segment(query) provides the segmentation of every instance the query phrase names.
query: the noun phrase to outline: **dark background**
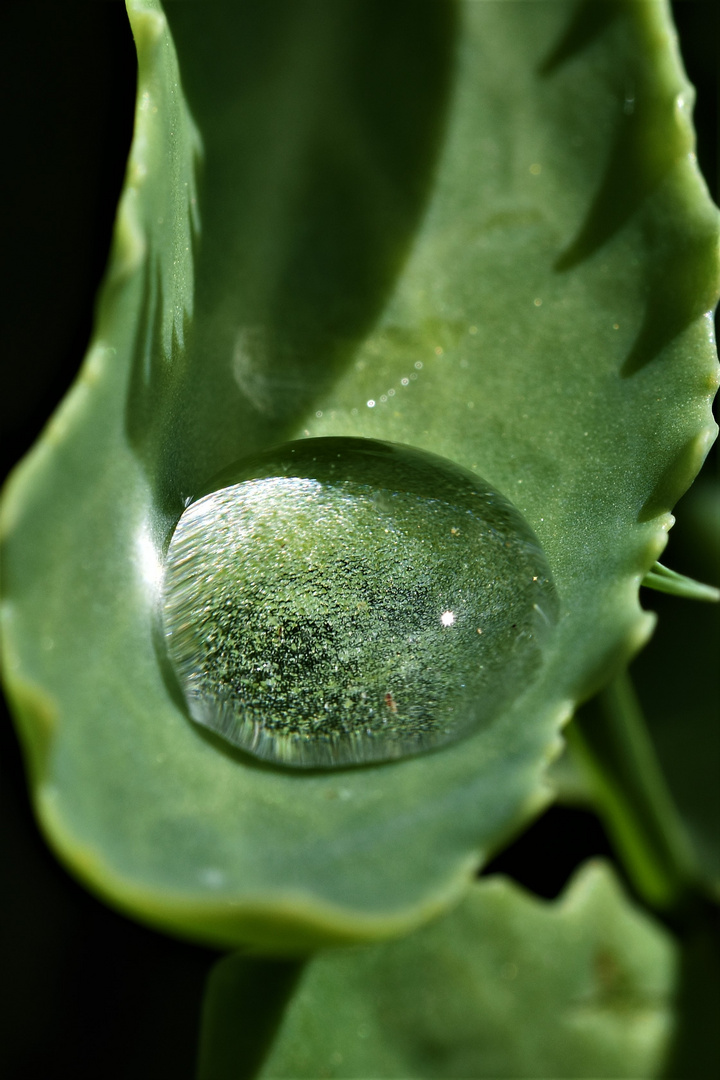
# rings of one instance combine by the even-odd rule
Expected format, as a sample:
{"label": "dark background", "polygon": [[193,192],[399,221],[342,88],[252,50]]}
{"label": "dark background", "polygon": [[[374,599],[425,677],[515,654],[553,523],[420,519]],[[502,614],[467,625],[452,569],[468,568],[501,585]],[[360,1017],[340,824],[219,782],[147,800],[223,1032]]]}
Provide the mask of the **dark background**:
{"label": "dark background", "polygon": [[[0,110],[4,163],[0,180],[0,228],[2,232],[2,382],[0,388],[0,448],[2,476],[30,447],[76,373],[91,335],[94,298],[103,272],[132,129],[136,67],[134,49],[122,3],[107,2],[13,3],[4,10],[0,48]],[[217,954],[158,935],[112,912],[77,885],[50,856],[32,820],[19,751],[6,710],[0,720],[0,866],[0,964],[3,1001],[0,1007],[0,1074],[8,1080],[66,1075],[82,1080],[192,1078],[198,1017],[206,972]],[[579,861],[611,851],[602,828],[592,813],[555,806],[502,855],[491,868],[507,872],[544,897],[556,896]],[[699,92],[696,119],[699,161],[716,201],[718,197],[718,84],[720,5],[713,0],[680,0],[673,5],[686,67]],[[674,600],[654,595],[651,606],[661,614],[660,631],[641,659],[646,673],[669,646],[663,637],[663,614],[671,622]],[[673,567],[698,574],[690,539],[683,538],[681,514]]]}

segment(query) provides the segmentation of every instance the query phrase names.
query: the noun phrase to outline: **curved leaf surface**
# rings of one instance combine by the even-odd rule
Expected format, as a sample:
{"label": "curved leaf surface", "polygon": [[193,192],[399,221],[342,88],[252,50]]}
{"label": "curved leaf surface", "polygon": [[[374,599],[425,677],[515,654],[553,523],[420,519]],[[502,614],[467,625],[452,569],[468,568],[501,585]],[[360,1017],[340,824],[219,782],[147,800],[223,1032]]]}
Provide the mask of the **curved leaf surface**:
{"label": "curved leaf surface", "polygon": [[[692,480],[713,435],[708,405],[717,379],[709,310],[717,292],[717,219],[693,162],[690,100],[664,4],[607,4],[599,21],[593,4],[298,3],[170,6],[166,19],[157,0],[130,0],[129,9],[140,57],[136,130],[94,342],[77,384],[9,485],[3,504],[5,671],[31,770],[37,812],[56,851],[92,887],[139,919],[202,940],[282,952],[335,941],[388,936],[413,927],[458,898],[485,857],[545,797],[541,770],[558,749],[561,722],[648,637],[653,621],[638,605],[638,584],[663,548],[672,504]],[[431,450],[483,475],[517,505],[544,544],[563,610],[543,671],[487,730],[433,754],[373,767],[306,773],[263,766],[205,736],[193,725],[167,679],[155,615],[163,549],[188,496],[234,459],[289,439],[329,435],[379,438]]]}

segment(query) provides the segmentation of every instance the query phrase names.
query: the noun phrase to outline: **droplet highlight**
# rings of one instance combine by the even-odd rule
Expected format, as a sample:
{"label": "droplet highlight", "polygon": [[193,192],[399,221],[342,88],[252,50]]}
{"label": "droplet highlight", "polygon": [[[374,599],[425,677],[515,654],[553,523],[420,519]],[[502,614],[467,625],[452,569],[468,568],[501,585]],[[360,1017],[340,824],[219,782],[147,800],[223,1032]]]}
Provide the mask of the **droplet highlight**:
{"label": "droplet highlight", "polygon": [[557,616],[558,602],[547,561],[533,532],[516,509],[480,477],[432,454],[373,440],[325,438],[292,443],[239,463],[219,476],[187,506],[176,525],[166,554],[161,595],[161,621],[169,657],[191,717],[235,746],[266,761],[303,768],[326,768],[401,758],[437,747],[487,726],[535,679]]}

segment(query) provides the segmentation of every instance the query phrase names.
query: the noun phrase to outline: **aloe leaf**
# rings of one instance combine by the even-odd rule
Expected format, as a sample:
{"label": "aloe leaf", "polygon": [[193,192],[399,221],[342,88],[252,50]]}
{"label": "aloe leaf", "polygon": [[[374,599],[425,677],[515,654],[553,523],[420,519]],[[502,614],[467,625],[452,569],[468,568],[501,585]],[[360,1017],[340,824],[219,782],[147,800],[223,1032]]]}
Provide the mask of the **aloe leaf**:
{"label": "aloe leaf", "polygon": [[[585,865],[556,902],[538,901],[505,878],[489,878],[477,884],[454,912],[402,940],[317,955],[304,967],[291,1002],[278,1014],[276,1035],[256,1076],[269,1078],[356,1077],[430,1078],[605,1077],[633,1080],[660,1075],[674,1027],[672,1004],[678,969],[677,949],[667,931],[628,902],[606,864]],[[264,970],[236,953],[218,963],[209,980],[200,1053],[199,1080],[227,1080],[237,1075],[238,1049],[255,1036],[254,1005],[260,986],[275,986],[296,976],[290,965],[266,964]]]}
{"label": "aloe leaf", "polygon": [[[374,4],[171,5],[165,17],[157,0],[131,0],[128,6],[139,58],[136,130],[93,344],[76,385],[8,485],[3,502],[5,678],[26,753],[38,816],[55,851],[92,888],[138,919],[203,941],[281,951],[396,934],[418,924],[459,898],[488,852],[547,798],[541,770],[558,750],[560,725],[650,634],[654,620],[638,604],[638,586],[665,545],[671,506],[692,480],[714,434],[708,405],[718,376],[708,311],[716,299],[718,221],[692,160],[691,99],[664,4],[610,4],[597,21],[592,3]],[[555,577],[563,612],[540,673],[488,729],[432,754],[366,768],[304,773],[261,765],[199,733],[167,681],[154,612],[164,546],[188,496],[236,458],[307,435],[373,437],[430,450],[484,476],[515,503],[538,535]]]}

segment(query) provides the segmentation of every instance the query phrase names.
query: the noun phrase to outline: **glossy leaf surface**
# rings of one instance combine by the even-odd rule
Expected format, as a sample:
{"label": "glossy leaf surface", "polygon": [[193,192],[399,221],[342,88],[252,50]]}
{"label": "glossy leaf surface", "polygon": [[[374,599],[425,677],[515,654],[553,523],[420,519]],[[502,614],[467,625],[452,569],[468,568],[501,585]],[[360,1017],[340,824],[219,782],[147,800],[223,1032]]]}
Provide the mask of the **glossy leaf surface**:
{"label": "glossy leaf surface", "polygon": [[[717,280],[717,219],[693,163],[689,100],[664,5],[345,3],[170,5],[166,20],[156,0],[134,0],[128,5],[140,59],[136,132],[93,344],[78,382],[10,484],[3,508],[5,671],[27,753],[38,814],[54,847],[84,880],[137,918],[203,940],[279,951],[394,934],[418,924],[459,897],[484,857],[544,798],[540,770],[557,749],[560,724],[647,636],[653,623],[637,604],[637,586],[664,546],[670,507],[693,478],[711,437],[709,400],[717,378],[710,320]],[[303,775],[254,763],[196,730],[166,675],[155,611],[163,548],[188,496],[236,458],[308,434],[371,437],[430,450],[481,474],[516,504],[542,542],[562,603],[561,619],[542,672],[487,730],[438,752],[397,763]]]}

